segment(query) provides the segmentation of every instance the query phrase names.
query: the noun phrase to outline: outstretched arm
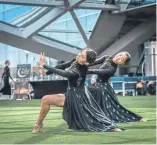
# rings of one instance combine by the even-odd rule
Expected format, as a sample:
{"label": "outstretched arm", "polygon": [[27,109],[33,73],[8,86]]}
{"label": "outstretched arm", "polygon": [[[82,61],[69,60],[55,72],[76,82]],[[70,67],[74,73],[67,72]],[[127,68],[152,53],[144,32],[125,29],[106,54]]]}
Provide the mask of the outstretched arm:
{"label": "outstretched arm", "polygon": [[49,73],[55,73],[56,74],[67,78],[74,77],[78,76],[79,75],[75,72],[71,70],[69,70],[67,71],[58,69],[45,65],[42,66],[49,71],[51,72]]}
{"label": "outstretched arm", "polygon": [[92,66],[96,65],[101,64],[105,61],[105,59],[109,57],[110,56],[104,56],[98,59],[96,59],[96,61],[88,65],[89,67]]}
{"label": "outstretched arm", "polygon": [[[57,65],[55,68],[63,70],[69,67],[70,67],[71,64],[75,61],[76,61],[76,58],[75,58],[71,60],[61,64]],[[52,72],[48,70],[46,73],[46,75],[54,74]]]}

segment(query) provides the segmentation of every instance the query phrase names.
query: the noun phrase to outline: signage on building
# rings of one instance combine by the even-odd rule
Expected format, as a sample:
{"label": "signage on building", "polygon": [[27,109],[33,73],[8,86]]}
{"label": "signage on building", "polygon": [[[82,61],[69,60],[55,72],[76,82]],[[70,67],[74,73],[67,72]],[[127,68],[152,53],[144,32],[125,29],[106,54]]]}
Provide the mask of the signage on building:
{"label": "signage on building", "polygon": [[31,64],[19,64],[21,65],[17,65],[16,77],[19,78],[30,78],[31,70]]}

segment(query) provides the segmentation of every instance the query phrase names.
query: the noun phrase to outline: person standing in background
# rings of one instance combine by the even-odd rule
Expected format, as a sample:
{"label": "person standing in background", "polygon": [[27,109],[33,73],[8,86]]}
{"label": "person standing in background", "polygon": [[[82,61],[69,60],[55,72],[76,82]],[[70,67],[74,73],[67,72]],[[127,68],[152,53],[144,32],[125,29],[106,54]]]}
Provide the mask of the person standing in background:
{"label": "person standing in background", "polygon": [[2,73],[3,86],[0,90],[0,94],[1,93],[5,95],[11,95],[11,87],[9,83],[9,78],[11,78],[13,80],[10,74],[10,70],[9,65],[10,67],[10,61],[8,60],[5,61],[5,66],[3,74]]}
{"label": "person standing in background", "polygon": [[156,83],[152,81],[149,81],[147,84],[147,90],[148,94],[153,95],[157,94],[156,93]]}

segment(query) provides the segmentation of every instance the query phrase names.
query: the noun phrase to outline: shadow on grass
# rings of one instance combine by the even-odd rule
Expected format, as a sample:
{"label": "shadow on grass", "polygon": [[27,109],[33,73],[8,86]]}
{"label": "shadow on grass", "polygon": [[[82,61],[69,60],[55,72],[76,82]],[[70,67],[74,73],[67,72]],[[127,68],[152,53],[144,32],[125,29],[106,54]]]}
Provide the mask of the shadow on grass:
{"label": "shadow on grass", "polygon": [[27,143],[31,144],[36,143],[40,143],[40,142],[45,140],[50,137],[54,135],[60,134],[62,131],[66,131],[63,133],[67,134],[66,129],[63,128],[65,128],[65,124],[61,124],[60,126],[52,128],[50,128],[48,129],[52,131],[47,131],[39,133],[40,134],[32,134],[32,137],[22,141],[18,142],[15,143],[18,144],[27,144]]}
{"label": "shadow on grass", "polygon": [[[86,136],[87,134],[87,138],[89,136],[96,135],[95,132],[78,131],[72,130],[68,130],[66,124],[64,123],[56,127],[52,127],[44,128],[45,132],[42,132],[38,134],[31,134],[32,128],[31,126],[27,127],[19,127],[21,128],[12,127],[4,128],[6,127],[0,128],[5,131],[0,133],[1,134],[10,134],[26,133],[30,133],[31,135],[31,137],[18,142],[14,142],[12,143],[21,144],[31,144],[38,143],[38,144],[51,137],[53,141],[53,137],[60,135],[61,136],[80,136]],[[131,138],[125,138],[119,134],[119,136],[115,137],[119,139],[116,141],[115,139],[114,141],[110,140],[109,143],[112,144],[119,144],[136,143],[152,143],[154,142],[155,144],[155,137],[148,138],[144,139],[140,139],[129,137]],[[135,129],[143,129],[143,126],[139,127],[140,126],[134,128]],[[148,128],[155,129],[155,127],[153,126],[147,126]],[[134,129],[132,128],[134,127],[130,127],[130,129]],[[101,140],[100,143],[102,143]],[[8,131],[11,130],[13,131]],[[127,128],[129,128],[128,126]]]}
{"label": "shadow on grass", "polygon": [[[28,144],[40,143],[42,140],[42,142],[47,139],[51,137],[53,141],[53,137],[60,135],[58,136],[77,136],[75,137],[80,136],[78,137],[82,136],[86,136],[87,134],[87,137],[94,135],[95,136],[96,134],[91,132],[91,133],[83,131],[82,133],[82,131],[78,131],[68,130],[65,126],[65,124],[63,124],[61,125],[56,128],[49,128],[48,127],[49,131],[47,131],[37,134],[33,135],[31,138],[18,142],[15,143],[20,144],[25,144],[30,143]],[[110,140],[109,143],[112,144],[125,144],[132,143],[130,144],[135,143],[155,143],[155,137],[147,138],[143,139],[131,138],[132,137],[128,138],[124,138],[119,136],[117,137],[119,141],[114,141]],[[101,144],[103,143],[100,140]],[[120,139],[122,140],[119,140]]]}
{"label": "shadow on grass", "polygon": [[[63,124],[57,127],[49,127],[43,128],[44,132],[40,132],[39,134],[32,134],[34,135],[40,136],[44,134],[49,134],[53,135],[51,134],[60,135],[70,135],[74,134],[79,135],[77,134],[84,136],[85,134],[89,134],[89,132],[82,130],[73,130],[67,129],[67,127],[65,123],[63,123]],[[4,131],[2,132],[0,132],[0,134],[6,134],[17,133],[26,132],[30,132],[32,135],[31,130],[32,132],[33,126],[28,126],[30,127],[14,127],[2,128],[0,129]],[[8,131],[10,130],[15,130],[13,131]],[[93,133],[92,131],[91,133]]]}
{"label": "shadow on grass", "polygon": [[30,130],[23,130],[13,131],[1,132],[0,131],[0,135],[3,134],[1,135],[7,134],[5,135],[11,134],[22,133],[31,132],[31,129],[33,128],[28,129]]}

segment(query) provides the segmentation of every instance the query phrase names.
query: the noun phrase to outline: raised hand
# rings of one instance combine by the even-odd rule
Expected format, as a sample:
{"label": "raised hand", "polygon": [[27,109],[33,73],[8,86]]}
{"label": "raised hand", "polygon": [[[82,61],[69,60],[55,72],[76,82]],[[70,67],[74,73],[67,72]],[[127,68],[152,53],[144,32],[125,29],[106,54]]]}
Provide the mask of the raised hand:
{"label": "raised hand", "polygon": [[40,67],[43,68],[45,56],[44,57],[44,53],[41,53],[39,63],[40,61]]}
{"label": "raised hand", "polygon": [[45,63],[45,58],[44,53],[41,53],[39,60],[40,64],[39,68],[39,72],[43,75],[46,75],[46,71],[45,73],[43,66]]}

